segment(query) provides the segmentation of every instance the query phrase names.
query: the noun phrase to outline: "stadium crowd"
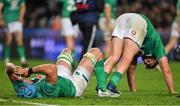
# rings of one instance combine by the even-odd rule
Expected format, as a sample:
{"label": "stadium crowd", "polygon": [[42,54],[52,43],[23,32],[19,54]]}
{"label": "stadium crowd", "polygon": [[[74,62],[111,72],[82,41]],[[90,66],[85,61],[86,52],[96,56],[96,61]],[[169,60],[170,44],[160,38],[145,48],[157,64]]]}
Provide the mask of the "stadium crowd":
{"label": "stadium crowd", "polygon": [[[177,0],[117,0],[117,6],[116,17],[117,17],[122,14],[128,12],[128,13],[132,12],[141,13],[147,16],[151,21],[157,30],[160,34],[164,45],[167,44],[170,38],[171,26],[176,14],[176,4]],[[23,26],[24,24],[24,28],[36,28],[47,29],[45,28],[53,29],[57,31],[58,31],[63,28],[62,27],[60,20],[59,14],[61,13],[62,9],[62,3],[57,0],[36,0],[36,2],[35,4],[33,0],[26,0],[26,11]],[[173,57],[171,56],[170,56],[171,58]]]}
{"label": "stadium crowd", "polygon": [[[145,14],[148,17],[152,20],[153,25],[158,28],[163,29],[171,27],[171,24],[173,20],[176,13],[176,8],[175,3],[176,5],[176,0],[119,0],[118,3],[117,16],[118,16],[123,13],[128,12],[136,12]],[[50,25],[51,19],[54,19],[53,16],[57,15],[60,10],[59,3],[58,5],[58,0],[50,0],[52,1],[46,0],[36,0],[36,3],[33,2],[33,0],[26,0],[27,8],[25,19],[25,27],[49,27]]]}
{"label": "stadium crowd", "polygon": [[[176,4],[177,0],[118,0],[117,15],[115,16],[118,16],[123,13],[128,12],[134,12],[141,13],[147,16],[151,20],[153,24],[160,34],[162,39],[163,39],[163,44],[167,44],[168,41],[170,36],[171,28],[174,17],[175,19],[176,11]],[[48,28],[50,27],[56,30],[56,29],[61,28],[61,27],[60,23],[57,23],[60,19],[56,17],[57,15],[61,10],[61,9],[59,6],[60,4],[58,0],[50,0],[52,1],[46,0],[37,0],[35,4],[32,0],[28,0],[26,1],[27,7],[27,9],[25,17],[25,21],[24,26],[30,28],[34,28],[38,27],[43,28]]]}

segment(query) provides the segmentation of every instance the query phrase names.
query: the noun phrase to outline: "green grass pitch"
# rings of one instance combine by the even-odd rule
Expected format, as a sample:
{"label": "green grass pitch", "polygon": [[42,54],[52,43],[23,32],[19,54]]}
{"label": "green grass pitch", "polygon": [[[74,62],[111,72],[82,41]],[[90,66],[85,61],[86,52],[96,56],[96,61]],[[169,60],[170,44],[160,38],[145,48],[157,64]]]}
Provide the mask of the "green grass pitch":
{"label": "green grass pitch", "polygon": [[[13,90],[12,85],[5,74],[5,71],[4,64],[1,59],[0,62],[0,105],[40,105],[44,104],[53,105],[180,105],[180,93],[174,94],[169,94],[167,90],[167,87],[162,74],[161,72],[154,70],[150,71],[150,70],[145,69],[143,65],[139,65],[137,68],[136,73],[137,92],[135,93],[129,92],[128,86],[127,83],[126,76],[125,74],[118,86],[118,88],[122,93],[120,97],[116,98],[105,98],[97,97],[95,92],[96,80],[94,73],[91,78],[87,88],[86,89],[82,97],[78,98],[52,98],[30,99],[23,99],[17,98],[14,91]],[[176,62],[170,62],[170,65],[172,69],[174,77],[174,85],[176,89],[177,92],[180,92],[180,63]],[[29,59],[29,62],[30,66],[39,65],[39,64],[48,63],[54,63],[50,61],[49,61],[33,59]],[[14,62],[18,64],[18,60],[16,60],[12,62]]]}

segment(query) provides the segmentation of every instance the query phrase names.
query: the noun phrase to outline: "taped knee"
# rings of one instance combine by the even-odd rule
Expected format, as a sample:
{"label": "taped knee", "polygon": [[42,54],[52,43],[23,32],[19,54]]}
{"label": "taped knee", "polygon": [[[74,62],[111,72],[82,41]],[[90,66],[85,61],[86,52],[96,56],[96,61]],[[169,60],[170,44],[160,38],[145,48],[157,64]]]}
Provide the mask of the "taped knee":
{"label": "taped knee", "polygon": [[72,65],[73,61],[73,59],[71,55],[67,53],[62,53],[57,57],[57,61],[63,61],[69,64],[70,65]]}
{"label": "taped knee", "polygon": [[94,54],[92,53],[86,53],[86,55],[85,53],[83,57],[86,58],[88,58],[91,62],[94,66],[95,65],[97,61],[97,60]]}

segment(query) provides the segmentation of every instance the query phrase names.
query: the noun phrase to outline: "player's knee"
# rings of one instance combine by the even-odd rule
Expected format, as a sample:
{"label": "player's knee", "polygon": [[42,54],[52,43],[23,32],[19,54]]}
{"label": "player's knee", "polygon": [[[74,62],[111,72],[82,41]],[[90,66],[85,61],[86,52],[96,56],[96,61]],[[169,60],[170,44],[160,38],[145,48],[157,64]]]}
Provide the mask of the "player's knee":
{"label": "player's knee", "polygon": [[63,53],[67,53],[71,54],[71,52],[72,52],[70,48],[66,48],[61,52]]}
{"label": "player's knee", "polygon": [[12,39],[6,39],[6,43],[5,41],[6,45],[10,46],[12,42]]}
{"label": "player's knee", "polygon": [[126,54],[121,57],[121,61],[131,62],[133,58],[133,57],[130,56]]}
{"label": "player's knee", "polygon": [[23,44],[23,42],[21,41],[17,41],[17,45],[20,46],[24,45]]}
{"label": "player's knee", "polygon": [[95,55],[97,59],[99,59],[103,58],[103,55],[100,49],[98,48],[91,48],[89,52],[90,52],[94,55]]}
{"label": "player's knee", "polygon": [[60,61],[63,61],[67,63],[71,66],[73,62],[73,58],[71,54],[72,53],[70,49],[69,48],[65,48],[57,58],[57,63],[58,65]]}
{"label": "player's knee", "polygon": [[115,55],[111,55],[110,58],[111,58],[111,62],[116,62],[114,63],[118,62],[118,61],[120,57]]}

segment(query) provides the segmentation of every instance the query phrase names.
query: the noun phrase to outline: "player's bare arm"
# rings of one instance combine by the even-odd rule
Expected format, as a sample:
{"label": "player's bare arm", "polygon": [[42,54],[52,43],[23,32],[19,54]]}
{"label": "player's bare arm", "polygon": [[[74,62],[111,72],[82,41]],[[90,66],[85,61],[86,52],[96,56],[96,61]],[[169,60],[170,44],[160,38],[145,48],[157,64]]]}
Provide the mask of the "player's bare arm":
{"label": "player's bare arm", "polygon": [[159,64],[163,73],[164,77],[166,81],[166,83],[168,87],[169,92],[171,93],[175,93],[173,82],[173,78],[172,73],[170,67],[168,63],[168,61],[167,57],[163,56],[165,57],[163,57],[159,60]]}
{"label": "player's bare arm", "polygon": [[106,24],[107,24],[111,32],[112,28],[111,17],[111,6],[109,4],[105,4],[105,8],[104,8],[106,20]]}
{"label": "player's bare arm", "polygon": [[170,40],[166,46],[165,48],[167,55],[169,53],[174,46],[178,41],[178,37],[172,36],[170,39]]}
{"label": "player's bare arm", "polygon": [[26,6],[24,2],[22,5],[21,3],[20,12],[19,21],[23,24],[25,12],[26,12]]}
{"label": "player's bare arm", "polygon": [[55,64],[45,64],[37,66],[30,68],[23,68],[17,69],[15,70],[15,74],[20,75],[24,77],[28,77],[32,74],[34,73],[35,74],[41,73],[46,75],[46,80],[50,83],[55,84],[57,79],[57,74],[55,73],[57,73],[56,69]]}

